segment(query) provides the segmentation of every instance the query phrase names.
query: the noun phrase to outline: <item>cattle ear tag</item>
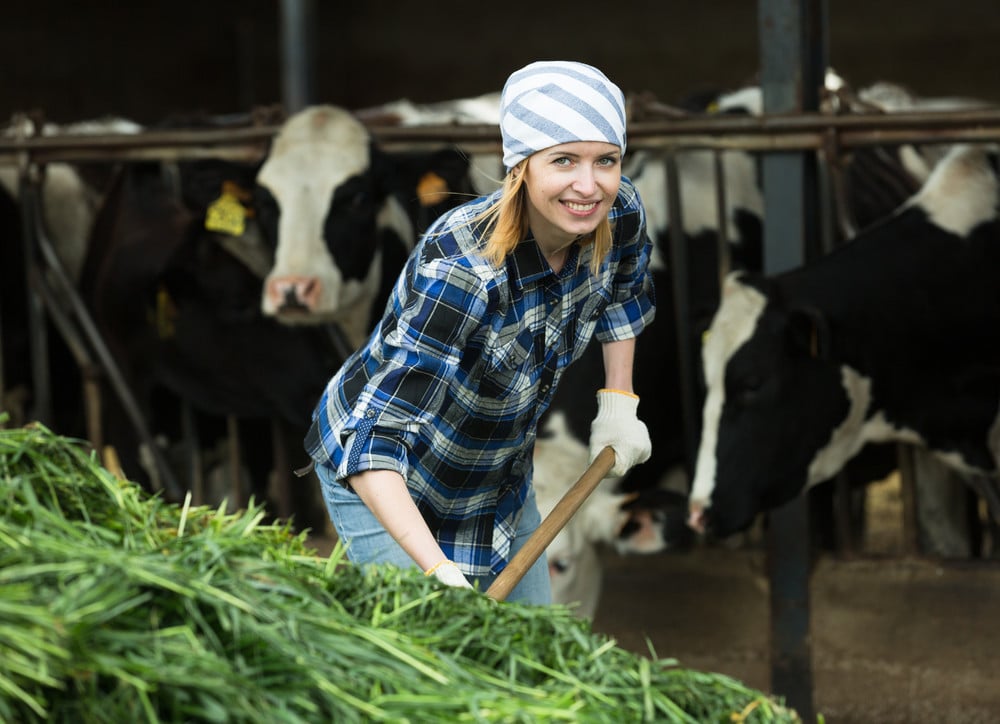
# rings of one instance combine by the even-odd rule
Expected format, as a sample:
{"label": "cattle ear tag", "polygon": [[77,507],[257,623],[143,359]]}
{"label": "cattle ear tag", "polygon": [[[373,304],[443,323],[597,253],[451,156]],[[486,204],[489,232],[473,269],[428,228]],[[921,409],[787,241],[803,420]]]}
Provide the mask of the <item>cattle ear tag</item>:
{"label": "cattle ear tag", "polygon": [[427,171],[420,179],[416,188],[419,201],[422,207],[431,207],[443,202],[446,198],[448,193],[448,185],[446,180],[436,173],[432,171]]}
{"label": "cattle ear tag", "polygon": [[151,320],[157,331],[157,334],[160,339],[168,339],[174,337],[176,333],[176,328],[175,321],[177,317],[177,310],[169,291],[161,284],[157,291],[155,317]]}
{"label": "cattle ear tag", "polygon": [[225,181],[222,185],[222,191],[220,197],[211,203],[207,208],[204,226],[206,230],[228,234],[234,236],[242,236],[246,228],[246,219],[251,213],[241,202],[250,198],[250,193],[231,181]]}

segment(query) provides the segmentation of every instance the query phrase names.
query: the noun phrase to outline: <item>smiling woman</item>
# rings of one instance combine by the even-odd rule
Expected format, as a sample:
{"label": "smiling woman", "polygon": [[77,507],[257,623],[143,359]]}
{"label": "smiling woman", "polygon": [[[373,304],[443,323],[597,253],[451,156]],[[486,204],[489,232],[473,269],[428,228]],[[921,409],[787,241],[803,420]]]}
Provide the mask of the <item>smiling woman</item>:
{"label": "smiling woman", "polygon": [[[448,585],[487,589],[541,523],[532,482],[532,456],[539,419],[549,405],[564,371],[593,337],[603,344],[606,388],[597,391],[598,411],[591,434],[591,460],[607,445],[615,451],[615,476],[650,457],[649,432],[637,416],[638,398],[631,385],[635,339],[654,316],[644,209],[632,184],[620,174],[625,145],[625,111],[623,93],[598,69],[578,62],[535,62],[512,74],[503,91],[500,117],[506,175],[502,188],[443,215],[430,228],[410,256],[375,332],[333,377],[316,408],[306,447],[313,458],[332,521],[353,562],[416,566]],[[547,561],[543,554],[510,592],[509,599],[542,604],[552,600]]]}

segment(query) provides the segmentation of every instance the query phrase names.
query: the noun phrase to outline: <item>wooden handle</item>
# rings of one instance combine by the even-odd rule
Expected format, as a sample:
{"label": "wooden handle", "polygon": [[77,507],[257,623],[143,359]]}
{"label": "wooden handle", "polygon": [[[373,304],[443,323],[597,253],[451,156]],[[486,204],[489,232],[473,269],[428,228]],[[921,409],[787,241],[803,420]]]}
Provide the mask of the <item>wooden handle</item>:
{"label": "wooden handle", "polygon": [[486,595],[498,601],[503,601],[528,571],[611,469],[616,461],[612,447],[605,447],[597,456],[580,478],[564,495],[549,514],[486,591]]}

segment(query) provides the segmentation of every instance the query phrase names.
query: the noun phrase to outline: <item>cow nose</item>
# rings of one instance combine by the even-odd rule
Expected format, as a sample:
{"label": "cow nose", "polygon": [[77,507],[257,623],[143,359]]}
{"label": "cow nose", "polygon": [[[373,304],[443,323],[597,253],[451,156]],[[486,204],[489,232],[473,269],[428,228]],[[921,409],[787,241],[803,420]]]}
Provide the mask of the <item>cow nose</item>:
{"label": "cow nose", "polygon": [[290,276],[276,276],[268,281],[266,290],[270,303],[275,310],[300,309],[315,310],[318,305],[322,289],[322,285],[318,278],[313,276]]}

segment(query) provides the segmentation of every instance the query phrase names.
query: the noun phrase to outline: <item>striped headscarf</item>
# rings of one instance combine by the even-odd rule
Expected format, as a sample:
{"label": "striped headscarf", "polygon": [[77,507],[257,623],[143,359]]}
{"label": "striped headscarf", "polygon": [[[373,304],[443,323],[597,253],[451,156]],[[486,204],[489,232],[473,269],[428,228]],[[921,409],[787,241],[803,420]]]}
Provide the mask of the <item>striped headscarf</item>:
{"label": "striped headscarf", "polygon": [[536,152],[555,145],[578,141],[597,141],[615,144],[624,152],[626,145],[624,96],[619,88],[598,69],[583,63],[568,61],[539,61],[528,65],[510,75],[502,91],[500,121],[505,168],[509,169]]}

